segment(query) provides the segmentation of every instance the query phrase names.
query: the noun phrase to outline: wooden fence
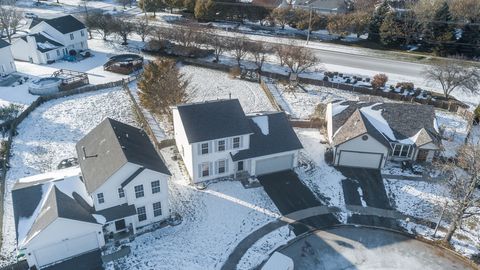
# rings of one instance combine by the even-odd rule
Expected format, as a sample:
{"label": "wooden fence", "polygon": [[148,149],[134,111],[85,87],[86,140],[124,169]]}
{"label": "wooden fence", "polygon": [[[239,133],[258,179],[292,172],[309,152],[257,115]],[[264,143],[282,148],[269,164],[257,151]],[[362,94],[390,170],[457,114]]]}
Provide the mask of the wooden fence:
{"label": "wooden fence", "polygon": [[[0,130],[8,130],[8,139],[5,144],[5,154],[2,166],[2,169],[0,177],[0,212],[3,216],[5,188],[6,184],[7,165],[10,159],[11,153],[10,153],[13,137],[19,124],[37,108],[44,103],[48,101],[64,97],[90,92],[101,90],[124,85],[136,79],[135,77],[129,77],[129,78],[103,84],[95,85],[90,85],[71,90],[63,91],[56,93],[43,96],[40,96],[33,102],[13,120],[0,124]],[[2,238],[3,219],[0,219],[0,241]]]}

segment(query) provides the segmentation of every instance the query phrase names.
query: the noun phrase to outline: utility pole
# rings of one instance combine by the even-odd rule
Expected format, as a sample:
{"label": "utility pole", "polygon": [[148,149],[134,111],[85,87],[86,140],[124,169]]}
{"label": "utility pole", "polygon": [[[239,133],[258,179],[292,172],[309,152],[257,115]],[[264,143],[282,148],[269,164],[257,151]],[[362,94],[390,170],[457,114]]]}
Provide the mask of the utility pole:
{"label": "utility pole", "polygon": [[306,45],[308,45],[310,37],[310,35],[312,24],[312,16],[313,10],[311,6],[310,5],[309,20],[309,25],[307,34],[307,38]]}

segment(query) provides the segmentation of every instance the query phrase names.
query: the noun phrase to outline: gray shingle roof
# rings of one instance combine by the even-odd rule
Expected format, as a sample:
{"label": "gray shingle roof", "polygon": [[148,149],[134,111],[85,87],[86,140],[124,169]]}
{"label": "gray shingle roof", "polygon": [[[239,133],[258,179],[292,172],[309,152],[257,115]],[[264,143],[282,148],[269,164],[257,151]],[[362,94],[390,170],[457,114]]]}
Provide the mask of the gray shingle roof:
{"label": "gray shingle roof", "polygon": [[124,165],[129,162],[151,170],[170,175],[169,171],[145,132],[139,129],[112,119],[107,118],[96,127],[77,143],[76,148],[79,162],[88,192],[92,193],[98,188],[105,183],[105,181]]}
{"label": "gray shingle roof", "polygon": [[0,49],[6,47],[10,46],[10,44],[2,39],[0,37]]}
{"label": "gray shingle roof", "polygon": [[[414,138],[418,133],[416,144],[421,145],[430,142],[438,143],[439,135],[435,128],[435,112],[433,106],[399,103],[384,103],[362,102],[347,101],[338,104],[341,105],[349,105],[344,110],[332,117],[332,129],[334,136],[334,143],[339,144],[357,136],[367,131],[378,140],[385,139],[391,142],[395,142],[409,138]],[[381,110],[381,115],[388,124],[393,133],[393,138],[387,134],[380,134],[379,130],[361,112],[361,108],[369,107],[372,106],[372,110]],[[362,121],[361,125],[354,125],[358,121]]]}
{"label": "gray shingle roof", "polygon": [[201,103],[179,105],[177,108],[181,118],[189,143],[193,143],[228,137],[248,134],[252,133],[249,123],[241,106],[238,99],[231,99],[229,100],[224,100],[212,101]]}
{"label": "gray shingle roof", "polygon": [[37,25],[38,24],[43,21],[51,26],[63,34],[67,34],[73,32],[86,28],[86,26],[81,22],[77,19],[71,15],[65,15],[67,16],[63,16],[51,19],[33,19],[30,25],[30,29]]}
{"label": "gray shingle roof", "polygon": [[249,149],[239,151],[239,152],[232,156],[232,160],[236,161],[256,157],[278,153],[301,149],[303,147],[290,124],[284,112],[265,114],[268,119],[268,127],[269,131],[268,135],[264,135],[256,123],[251,119],[257,116],[248,116],[250,129],[254,131],[253,135],[250,136],[250,145]]}
{"label": "gray shingle roof", "polygon": [[[17,242],[19,235],[19,224],[21,218],[35,218],[26,235],[26,239],[30,238],[36,233],[41,231],[58,218],[62,218],[92,223],[97,223],[96,219],[92,216],[93,210],[78,194],[74,193],[73,198],[62,192],[51,182],[47,182],[39,184],[34,184],[30,186],[24,185],[20,188],[16,187],[12,191],[12,196]],[[40,211],[36,217],[32,217],[42,200],[44,198],[44,202]]]}
{"label": "gray shingle roof", "polygon": [[96,214],[103,215],[101,216],[105,217],[106,221],[109,222],[120,219],[130,216],[134,215],[137,213],[134,205],[129,205],[125,203],[125,204],[120,205],[109,208],[102,210],[96,212]]}
{"label": "gray shingle roof", "polygon": [[[46,52],[57,49],[60,47],[63,47],[64,45],[58,42],[47,37],[41,33],[38,33],[34,34],[28,35],[34,37],[37,44],[37,50],[43,53]],[[47,43],[52,45],[55,47],[45,47],[39,46],[39,43]],[[20,38],[27,42],[27,38],[28,37],[24,36]]]}

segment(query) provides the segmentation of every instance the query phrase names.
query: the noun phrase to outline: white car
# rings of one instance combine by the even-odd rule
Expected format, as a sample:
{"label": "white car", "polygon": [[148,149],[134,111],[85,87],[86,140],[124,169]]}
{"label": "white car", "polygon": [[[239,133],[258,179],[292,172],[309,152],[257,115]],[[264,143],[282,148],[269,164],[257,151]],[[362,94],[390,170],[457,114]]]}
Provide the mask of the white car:
{"label": "white car", "polygon": [[33,19],[38,18],[38,15],[35,14],[30,12],[26,12],[25,14],[24,12],[24,17],[28,19]]}

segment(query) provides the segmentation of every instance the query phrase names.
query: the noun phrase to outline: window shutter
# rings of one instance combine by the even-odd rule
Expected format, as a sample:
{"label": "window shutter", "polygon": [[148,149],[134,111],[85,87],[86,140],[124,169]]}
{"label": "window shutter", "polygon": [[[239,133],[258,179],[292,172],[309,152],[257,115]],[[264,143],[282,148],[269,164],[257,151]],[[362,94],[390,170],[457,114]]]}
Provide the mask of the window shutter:
{"label": "window shutter", "polygon": [[225,162],[225,172],[229,173],[228,172],[228,170],[229,164],[228,159],[226,159]]}
{"label": "window shutter", "polygon": [[243,136],[240,136],[240,148],[244,147],[243,146]]}
{"label": "window shutter", "polygon": [[214,174],[217,174],[219,166],[219,164],[217,160],[215,163],[214,161]]}
{"label": "window shutter", "polygon": [[201,143],[200,143],[198,144],[197,145],[198,155],[201,155]]}
{"label": "window shutter", "polygon": [[202,166],[200,163],[198,166],[198,176],[201,177],[202,177]]}

